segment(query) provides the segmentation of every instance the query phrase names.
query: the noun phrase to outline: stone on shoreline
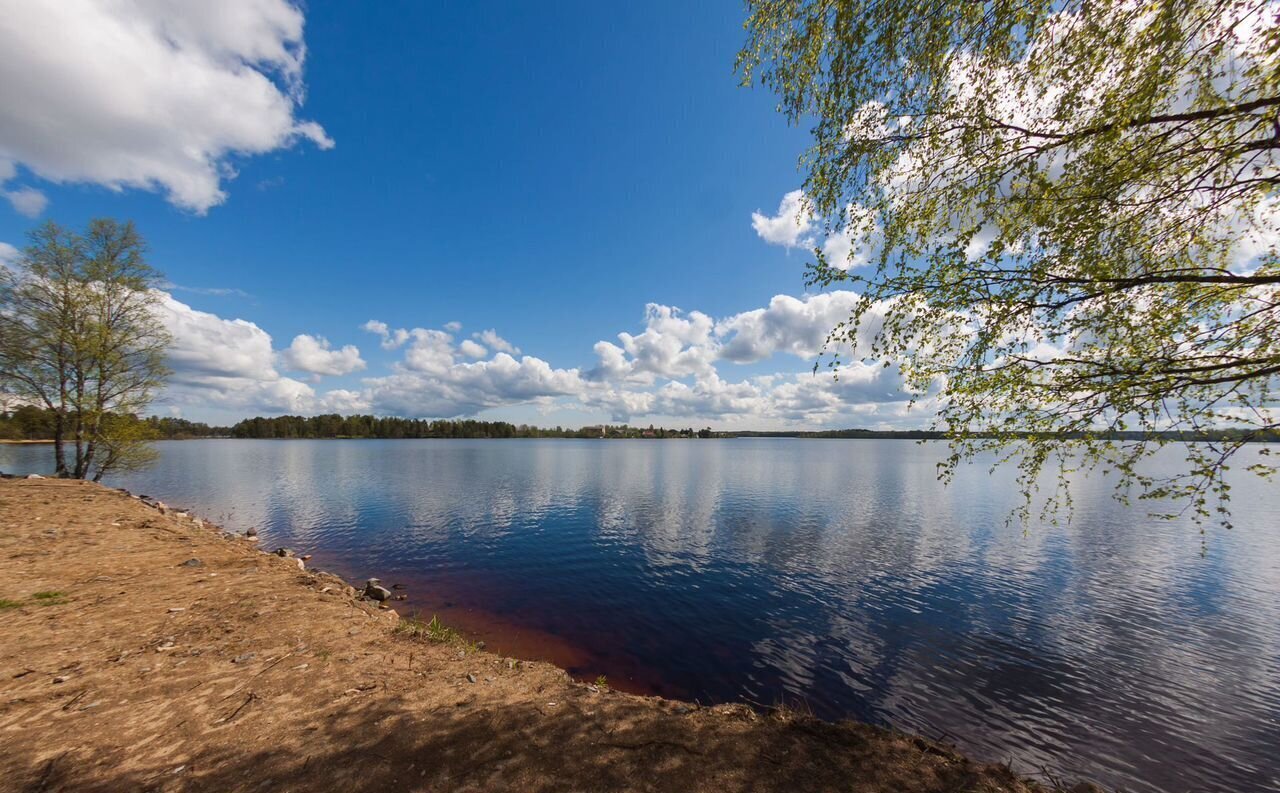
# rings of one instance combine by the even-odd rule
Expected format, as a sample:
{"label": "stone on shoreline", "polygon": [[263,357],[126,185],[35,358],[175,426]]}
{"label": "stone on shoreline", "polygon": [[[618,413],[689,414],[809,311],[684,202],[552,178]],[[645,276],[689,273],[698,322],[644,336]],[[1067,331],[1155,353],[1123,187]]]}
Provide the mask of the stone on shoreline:
{"label": "stone on shoreline", "polygon": [[380,585],[380,579],[372,578],[366,582],[363,594],[367,598],[381,602],[390,599],[391,595],[391,591]]}

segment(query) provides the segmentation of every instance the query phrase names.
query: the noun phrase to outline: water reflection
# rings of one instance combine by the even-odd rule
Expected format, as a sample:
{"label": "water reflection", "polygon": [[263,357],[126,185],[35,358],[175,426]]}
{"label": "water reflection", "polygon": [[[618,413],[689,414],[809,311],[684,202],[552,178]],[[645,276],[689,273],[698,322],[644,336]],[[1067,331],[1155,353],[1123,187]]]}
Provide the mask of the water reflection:
{"label": "water reflection", "polygon": [[[721,442],[217,441],[164,444],[160,467],[118,482],[243,528],[258,525],[268,546],[286,545],[352,577],[375,574],[409,584],[411,603],[478,631],[495,646],[538,652],[589,677],[602,673],[635,689],[707,700],[804,701],[820,716],[879,722],[952,740],[979,756],[1139,790],[1280,790],[1280,551],[1275,523],[1280,497],[1275,487],[1242,477],[1236,491],[1234,532],[1211,534],[1202,557],[1200,535],[1186,523],[1156,521],[1110,500],[1110,483],[1096,476],[1075,483],[1076,520],[1062,528],[1006,526],[1005,517],[1017,498],[1011,473],[974,465],[945,490],[934,480],[941,447],[893,441],[740,441]],[[47,448],[0,448],[0,469],[46,467]]]}

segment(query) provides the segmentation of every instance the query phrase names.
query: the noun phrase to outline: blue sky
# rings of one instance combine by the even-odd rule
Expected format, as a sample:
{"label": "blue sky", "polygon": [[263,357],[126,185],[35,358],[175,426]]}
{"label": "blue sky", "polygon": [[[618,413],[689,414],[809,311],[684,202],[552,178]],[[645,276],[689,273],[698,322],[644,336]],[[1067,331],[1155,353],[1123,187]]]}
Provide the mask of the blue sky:
{"label": "blue sky", "polygon": [[[12,258],[32,226],[47,219],[78,228],[95,215],[134,219],[151,245],[151,260],[173,283],[166,306],[175,336],[174,381],[155,411],[214,421],[287,412],[354,411],[429,416],[464,415],[566,425],[612,421],[717,426],[884,426],[920,423],[905,407],[892,371],[854,370],[840,385],[809,374],[822,335],[848,309],[849,295],[805,296],[802,269],[816,236],[783,198],[801,185],[796,163],[808,131],[788,126],[767,90],[740,88],[732,66],[743,37],[741,3],[362,4],[235,0],[196,10],[150,0],[112,4],[84,1],[21,9],[0,23],[0,83],[11,97],[0,117],[0,244],[0,256]],[[61,38],[70,63],[48,61],[37,42],[52,31]]]}

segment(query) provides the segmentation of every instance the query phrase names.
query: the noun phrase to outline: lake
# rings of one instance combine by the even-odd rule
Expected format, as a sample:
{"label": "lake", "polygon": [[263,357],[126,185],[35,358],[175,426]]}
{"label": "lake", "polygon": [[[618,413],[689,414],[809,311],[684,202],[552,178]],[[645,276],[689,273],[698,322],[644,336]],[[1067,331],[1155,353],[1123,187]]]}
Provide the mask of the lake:
{"label": "lake", "polygon": [[[194,441],[162,443],[157,467],[107,482],[187,508],[231,528],[259,527],[264,549],[286,546],[355,581],[372,576],[406,585],[407,606],[464,629],[498,652],[555,661],[582,679],[604,674],[614,687],[708,702],[787,703],[828,719],[853,718],[948,740],[980,760],[1010,760],[1021,772],[1085,778],[1135,791],[1280,791],[1280,487],[1242,473],[1235,481],[1233,531],[1209,528],[1203,537],[1189,521],[1162,521],[1112,500],[1109,481],[1099,475],[1077,481],[1075,519],[1062,527],[1005,525],[1017,497],[1012,472],[967,466],[947,488],[935,480],[945,445],[894,440],[739,439],[667,441],[512,440]],[[50,446],[0,446],[0,471],[49,471]]]}

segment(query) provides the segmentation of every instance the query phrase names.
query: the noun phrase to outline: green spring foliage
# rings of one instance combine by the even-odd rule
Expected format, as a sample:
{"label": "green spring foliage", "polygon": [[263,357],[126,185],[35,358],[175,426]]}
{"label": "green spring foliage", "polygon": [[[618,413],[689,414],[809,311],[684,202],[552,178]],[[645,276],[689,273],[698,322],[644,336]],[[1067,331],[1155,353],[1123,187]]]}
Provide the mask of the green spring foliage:
{"label": "green spring foliage", "polygon": [[[936,424],[954,443],[942,477],[982,451],[1019,466],[1027,518],[1046,469],[1058,473],[1043,514],[1069,513],[1071,474],[1078,469],[1099,467],[1119,473],[1117,493],[1160,501],[1166,514],[1189,508],[1199,522],[1216,516],[1227,526],[1228,463],[1247,440],[1277,429],[1275,392],[1280,369],[1277,182],[1280,178],[1280,25],[1272,3],[1261,0],[936,0],[748,0],[747,40],[737,65],[744,84],[760,84],[775,92],[788,120],[812,127],[812,146],[801,161],[807,210],[868,260],[832,260],[817,248],[807,274],[810,286],[847,286],[862,295],[853,315],[831,331],[825,364],[838,372],[842,358],[899,364],[911,390],[937,410]],[[1228,425],[1243,429],[1230,440],[1185,446],[1186,465],[1174,476],[1155,476],[1139,463],[1178,434]],[[1138,430],[1150,441],[1118,442],[1114,434]],[[1268,477],[1274,468],[1257,462],[1250,469]]]}

